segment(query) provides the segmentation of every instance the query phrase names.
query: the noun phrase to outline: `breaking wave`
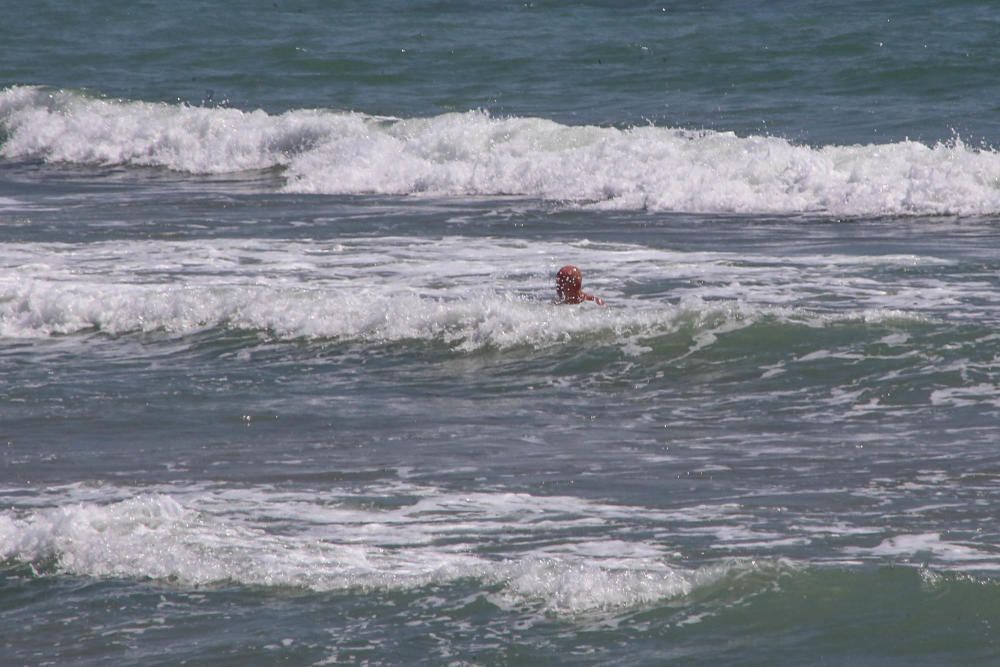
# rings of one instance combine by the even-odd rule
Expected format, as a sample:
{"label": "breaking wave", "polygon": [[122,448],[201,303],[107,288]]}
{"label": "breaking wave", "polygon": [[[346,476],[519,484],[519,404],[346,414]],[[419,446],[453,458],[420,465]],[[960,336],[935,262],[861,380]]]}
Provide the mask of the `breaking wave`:
{"label": "breaking wave", "polygon": [[217,174],[278,168],[284,173],[284,191],[295,193],[472,196],[512,195],[607,209],[691,212],[798,213],[839,216],[886,215],[979,215],[1000,212],[1000,154],[991,149],[970,147],[958,139],[931,146],[911,141],[882,144],[811,147],[775,137],[657,127],[568,126],[537,117],[495,117],[481,110],[404,120],[322,109],[291,110],[282,114],[96,98],[73,92],[15,85],[0,92],[0,155],[9,159],[39,159],[77,164],[155,166],[192,174]]}

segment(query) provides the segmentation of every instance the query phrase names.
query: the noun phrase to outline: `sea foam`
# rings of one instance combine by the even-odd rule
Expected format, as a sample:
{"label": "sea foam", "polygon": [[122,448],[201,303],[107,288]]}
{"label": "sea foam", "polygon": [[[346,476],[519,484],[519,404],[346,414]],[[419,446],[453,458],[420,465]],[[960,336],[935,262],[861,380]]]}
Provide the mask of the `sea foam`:
{"label": "sea foam", "polygon": [[0,285],[0,338],[27,339],[64,335],[97,333],[117,335],[157,332],[176,337],[212,330],[257,332],[279,340],[324,339],[371,344],[417,341],[442,343],[458,352],[525,347],[540,349],[588,337],[592,342],[633,347],[637,336],[660,336],[685,331],[741,328],[765,313],[756,307],[734,303],[708,304],[692,299],[681,305],[664,304],[634,312],[591,308],[568,311],[554,309],[548,302],[485,290],[459,298],[421,294],[413,289],[369,288],[355,290],[292,288],[273,286],[213,286],[71,285],[36,281],[23,285]]}
{"label": "sea foam", "polygon": [[[47,572],[99,578],[154,579],[185,587],[237,583],[250,586],[295,587],[319,591],[360,589],[389,592],[429,585],[447,585],[461,579],[477,579],[498,605],[532,606],[563,614],[639,606],[685,595],[720,578],[730,568],[713,566],[698,571],[670,565],[656,544],[615,556],[574,553],[572,539],[561,552],[546,538],[544,551],[533,550],[524,540],[554,527],[565,529],[594,522],[594,515],[610,519],[622,513],[649,513],[648,509],[617,507],[571,498],[548,498],[506,493],[477,493],[458,496],[429,489],[409,489],[422,496],[415,504],[394,509],[364,509],[342,497],[340,503],[315,503],[315,495],[267,490],[215,490],[178,489],[178,494],[143,493],[116,500],[68,502],[55,506],[0,513],[0,560],[26,563]],[[519,548],[490,554],[489,544],[508,539]]]}
{"label": "sea foam", "polygon": [[[275,339],[323,339],[380,344],[414,340],[445,344],[457,351],[548,347],[587,340],[589,345],[618,345],[626,354],[641,354],[655,337],[672,336],[701,348],[719,336],[766,320],[818,328],[845,322],[921,321],[961,309],[961,300],[989,296],[926,290],[927,283],[870,286],[854,274],[874,260],[866,258],[860,266],[836,256],[793,260],[662,250],[624,244],[570,244],[539,241],[530,244],[485,238],[444,237],[430,239],[341,237],[337,242],[256,240],[128,241],[83,244],[0,244],[0,337],[13,339],[96,333],[119,335],[156,332],[181,336],[214,330],[258,332]],[[607,299],[609,307],[552,308],[553,273],[566,260],[588,267],[596,278],[586,286]],[[825,294],[832,288],[850,298],[855,308],[848,310],[808,302],[809,294]],[[877,258],[880,265],[914,265],[924,260],[896,255]],[[621,291],[630,284],[659,285],[633,297]],[[778,269],[761,269],[761,265],[781,263]]]}
{"label": "sea foam", "polygon": [[79,93],[20,86],[0,91],[0,155],[10,159],[40,159],[81,164],[155,166],[193,174],[225,173],[274,168],[283,168],[286,191],[297,193],[468,196],[514,195],[605,209],[693,212],[794,213],[840,216],[887,215],[993,214],[1000,211],[1000,153],[968,146],[959,140],[930,146],[912,141],[883,144],[812,147],[769,136],[738,136],[732,132],[696,131],[652,126],[625,128],[563,125],[543,118],[493,116],[480,110],[424,118],[396,119],[321,109],[292,110],[281,114],[88,97]]}

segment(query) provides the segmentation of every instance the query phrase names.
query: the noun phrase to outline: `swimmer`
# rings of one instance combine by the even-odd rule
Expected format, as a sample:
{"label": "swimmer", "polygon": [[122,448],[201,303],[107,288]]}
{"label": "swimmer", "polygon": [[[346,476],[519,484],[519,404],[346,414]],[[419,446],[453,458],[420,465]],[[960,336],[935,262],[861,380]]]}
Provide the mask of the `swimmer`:
{"label": "swimmer", "polygon": [[577,304],[587,301],[592,301],[601,306],[605,305],[604,301],[599,297],[582,292],[582,271],[574,265],[566,265],[559,270],[556,277],[556,288],[557,296],[553,304]]}

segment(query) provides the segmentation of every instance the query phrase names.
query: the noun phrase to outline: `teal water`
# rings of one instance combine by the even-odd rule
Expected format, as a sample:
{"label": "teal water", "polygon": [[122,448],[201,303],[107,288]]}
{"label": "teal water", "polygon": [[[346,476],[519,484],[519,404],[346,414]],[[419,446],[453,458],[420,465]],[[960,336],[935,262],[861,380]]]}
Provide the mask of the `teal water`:
{"label": "teal water", "polygon": [[[0,22],[0,412],[0,660],[10,665],[662,665],[987,665],[997,662],[998,558],[1000,291],[1000,181],[994,84],[1000,14],[977,3],[511,3],[483,7],[467,2],[280,3],[39,3]],[[573,262],[608,305],[552,306],[556,270]]]}
{"label": "teal water", "polygon": [[975,2],[912,2],[874,6],[816,1],[761,3],[548,2],[481,4],[464,2],[269,2],[160,5],[112,2],[87,7],[47,1],[0,27],[6,48],[0,78],[9,84],[40,84],[123,98],[278,111],[308,108],[346,109],[407,118],[483,108],[497,114],[549,118],[568,124],[655,125],[776,135],[817,145],[897,141],[907,137],[929,143],[959,135],[973,145],[994,143],[997,130],[994,76],[1000,27],[993,9]]}

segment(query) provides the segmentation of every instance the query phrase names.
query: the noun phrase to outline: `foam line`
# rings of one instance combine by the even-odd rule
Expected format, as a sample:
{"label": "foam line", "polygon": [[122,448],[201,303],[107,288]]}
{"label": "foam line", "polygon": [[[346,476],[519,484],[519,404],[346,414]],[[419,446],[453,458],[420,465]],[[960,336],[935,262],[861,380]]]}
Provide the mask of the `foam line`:
{"label": "foam line", "polygon": [[[597,609],[630,607],[681,596],[724,575],[728,568],[684,569],[667,564],[654,546],[608,559],[604,554],[511,552],[502,558],[479,551],[478,543],[512,531],[520,536],[560,526],[567,529],[587,517],[567,517],[563,513],[623,511],[570,498],[537,498],[512,494],[476,494],[460,497],[430,492],[414,506],[384,511],[309,503],[304,497],[248,491],[214,494],[182,491],[179,495],[141,494],[109,502],[85,501],[26,511],[0,513],[0,560],[23,562],[77,576],[161,580],[188,587],[234,583],[256,586],[289,586],[321,591],[359,589],[394,591],[476,577],[488,589],[496,589],[498,604],[537,605],[555,613],[577,613]],[[287,513],[298,519],[273,533],[264,526]],[[269,519],[263,524],[252,518],[261,513]],[[434,519],[447,511],[452,520]]]}
{"label": "foam line", "polygon": [[0,156],[13,159],[35,158],[76,164],[158,166],[190,174],[229,173],[278,167],[284,169],[287,191],[299,193],[464,196],[516,195],[607,209],[692,212],[805,213],[835,216],[981,214],[1000,213],[1000,153],[966,146],[960,139],[931,146],[911,141],[883,144],[808,147],[775,137],[657,127],[619,128],[563,125],[538,117],[495,117],[480,110],[425,118],[395,119],[321,109],[290,110],[282,114],[86,97],[79,93],[16,85],[0,92]]}

